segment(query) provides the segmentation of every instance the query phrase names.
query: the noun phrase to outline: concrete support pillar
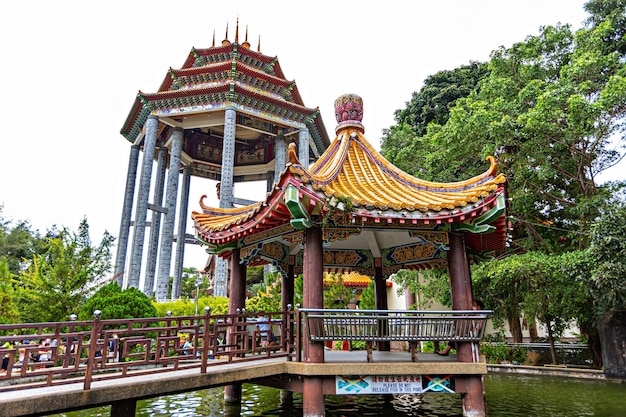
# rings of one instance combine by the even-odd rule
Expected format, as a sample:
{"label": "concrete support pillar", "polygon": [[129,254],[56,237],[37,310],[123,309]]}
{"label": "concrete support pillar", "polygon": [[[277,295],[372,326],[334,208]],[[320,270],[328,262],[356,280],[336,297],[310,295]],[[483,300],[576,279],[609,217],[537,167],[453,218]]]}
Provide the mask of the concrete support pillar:
{"label": "concrete support pillar", "polygon": [[228,297],[228,292],[227,288],[228,286],[228,263],[224,259],[217,257],[215,260],[214,284],[213,293],[215,297]]}
{"label": "concrete support pillar", "polygon": [[180,196],[180,200],[178,218],[178,227],[176,248],[173,283],[172,294],[172,298],[180,299],[182,284],[183,263],[185,244],[187,219],[188,217],[189,193],[191,174],[191,166],[187,165],[183,171],[183,178]]}
{"label": "concrete support pillar", "polygon": [[298,157],[303,167],[308,168],[309,166],[309,140],[310,136],[307,128],[300,128],[299,133],[299,140]]}
{"label": "concrete support pillar", "polygon": [[[246,266],[240,263],[240,253],[239,249],[233,249],[230,261],[231,265],[230,282],[229,314],[235,314],[245,307],[245,294]],[[241,399],[241,383],[236,383],[224,387],[224,399],[226,403],[240,403]],[[229,334],[232,328],[229,328],[229,333],[227,336],[229,343],[234,343],[236,335]]]}
{"label": "concrete support pillar", "polygon": [[125,399],[127,400],[116,401],[111,403],[111,407],[110,414],[111,417],[121,417],[136,416],[136,399]]}
{"label": "concrete support pillar", "polygon": [[[374,266],[375,274],[374,279],[375,283],[374,287],[376,308],[378,310],[388,310],[388,305],[386,283],[385,277],[383,276],[382,269],[382,258],[374,258]],[[390,343],[387,341],[382,341],[377,343],[378,349],[381,351],[390,351]],[[380,331],[386,332],[388,328],[384,327]]]}
{"label": "concrete support pillar", "polygon": [[146,122],[146,132],[144,140],[142,167],[141,172],[135,216],[135,221],[133,237],[133,245],[131,249],[131,262],[129,270],[128,287],[132,287],[139,288],[140,277],[144,243],[147,213],[151,182],[153,162],[155,152],[158,127],[158,117],[151,115]]}
{"label": "concrete support pillar", "polygon": [[166,211],[161,233],[161,242],[159,254],[159,261],[157,278],[156,301],[162,301],[167,299],[172,253],[174,226],[176,214],[176,208],[181,155],[183,142],[183,129],[175,127],[172,137],[170,152],[170,161],[167,179],[165,207]]}
{"label": "concrete support pillar", "polygon": [[219,208],[231,208],[233,205],[233,190],[234,186],[233,182],[235,153],[235,146],[236,112],[234,108],[228,107],[225,112],[225,121],[222,154],[222,160],[220,186],[220,195]]}
{"label": "concrete support pillar", "polygon": [[[448,253],[448,267],[450,278],[452,304],[453,310],[471,310],[473,297],[470,273],[463,234],[453,233],[449,233],[450,250]],[[464,377],[466,388],[466,392],[462,395],[463,415],[469,417],[483,417],[486,415],[484,399],[484,388],[482,378],[483,377],[479,375]],[[473,362],[472,343],[457,343],[457,357],[460,362]]]}
{"label": "concrete support pillar", "polygon": [[124,274],[130,229],[134,196],[140,148],[138,145],[132,145],[130,150],[124,199],[121,218],[119,235],[117,245],[115,267],[115,276],[120,287],[124,287]]}
{"label": "concrete support pillar", "polygon": [[274,178],[277,179],[279,178],[280,174],[286,167],[286,151],[287,151],[285,138],[281,132],[275,139],[275,166],[274,171],[275,175]]}
{"label": "concrete support pillar", "polygon": [[[220,193],[219,208],[229,208],[233,207],[233,190],[234,186],[233,181],[234,171],[235,149],[236,112],[234,108],[228,107],[225,112],[224,131],[222,154],[222,160],[220,186]],[[227,296],[228,282],[228,264],[221,258],[217,258],[215,266],[214,287],[214,296]]]}
{"label": "concrete support pillar", "polygon": [[270,192],[273,188],[274,183],[275,181],[275,177],[273,172],[267,172],[266,175],[266,192]]}
{"label": "concrete support pillar", "polygon": [[168,154],[168,150],[165,146],[159,149],[158,156],[157,171],[153,199],[152,216],[149,240],[149,247],[147,253],[143,292],[149,297],[152,297],[154,292],[154,284],[158,247],[160,226],[162,213],[163,193]]}

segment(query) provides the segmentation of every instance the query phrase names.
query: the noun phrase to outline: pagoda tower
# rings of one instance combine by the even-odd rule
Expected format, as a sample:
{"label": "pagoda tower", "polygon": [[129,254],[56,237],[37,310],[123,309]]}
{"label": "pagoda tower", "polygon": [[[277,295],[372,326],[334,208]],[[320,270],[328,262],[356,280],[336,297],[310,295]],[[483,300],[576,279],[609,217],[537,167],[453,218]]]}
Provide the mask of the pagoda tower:
{"label": "pagoda tower", "polygon": [[[216,180],[220,208],[228,209],[254,202],[233,196],[234,182],[266,181],[268,192],[285,167],[288,143],[297,146],[299,159],[307,166],[324,152],[330,143],[319,109],[305,106],[294,81],[287,80],[276,57],[265,55],[260,51],[260,40],[256,51],[250,48],[247,27],[244,42],[240,43],[238,21],[234,41],[228,40],[228,25],[224,40],[216,46],[214,33],[212,47],[204,49],[192,49],[180,69],[169,69],[158,91],[154,93],[139,92],[120,133],[131,143],[128,171],[115,266],[116,279],[122,287],[140,287],[141,267],[145,268],[142,292],[161,300],[167,299],[169,276],[174,276],[171,298],[178,298],[180,294],[185,242],[196,242],[185,234],[190,180],[195,177]],[[228,265],[223,259],[217,259],[214,281],[214,296],[227,295]],[[171,270],[172,249],[176,241],[176,249],[173,274]],[[143,153],[141,169],[138,163],[140,153]]]}

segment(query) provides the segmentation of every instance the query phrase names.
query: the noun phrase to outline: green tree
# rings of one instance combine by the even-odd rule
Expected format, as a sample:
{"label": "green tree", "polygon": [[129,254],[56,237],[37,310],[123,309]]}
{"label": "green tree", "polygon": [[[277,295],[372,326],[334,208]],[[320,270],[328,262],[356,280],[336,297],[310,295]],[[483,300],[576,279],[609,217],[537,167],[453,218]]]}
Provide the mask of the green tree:
{"label": "green tree", "polygon": [[360,298],[359,308],[363,310],[369,310],[376,309],[374,285],[374,281],[371,281],[368,285],[362,292]]}
{"label": "green tree", "polygon": [[92,290],[108,279],[107,275],[111,268],[111,256],[110,251],[114,238],[106,231],[99,246],[92,246],[89,236],[89,226],[86,219],[82,219],[77,234],[65,228],[59,232],[57,237],[47,237],[47,248],[45,253],[34,255],[27,270],[21,272],[18,278],[17,289],[21,319],[28,322],[41,322],[66,320],[69,313],[80,310]]}
{"label": "green tree", "polygon": [[354,293],[349,288],[344,285],[343,281],[342,274],[335,275],[334,273],[329,276],[328,282],[330,283],[324,291],[324,308],[335,309],[344,309],[348,308],[348,304],[354,299]]}
{"label": "green tree", "polygon": [[246,310],[249,312],[265,312],[282,311],[282,274],[277,272],[273,272],[266,274],[265,279],[267,285],[261,285],[256,294],[256,295],[246,301]]}
{"label": "green tree", "polygon": [[494,323],[501,323],[504,319],[508,323],[514,343],[522,343],[522,333],[521,320],[523,316],[523,310],[522,306],[525,295],[529,292],[531,283],[530,278],[537,266],[536,254],[531,253],[485,262],[471,267],[475,297],[481,299],[493,312]]}
{"label": "green tree", "polygon": [[613,310],[626,308],[626,287],[625,283],[626,271],[626,243],[624,239],[626,235],[626,205],[622,203],[615,203],[607,208],[608,209],[593,226],[590,253],[597,266],[587,282],[587,287],[590,295],[595,301],[595,306],[598,316],[602,315]]}
{"label": "green tree", "polygon": [[12,280],[13,276],[5,259],[0,258],[0,324],[6,324],[17,323],[19,319],[19,313],[16,306]]}
{"label": "green tree", "polygon": [[624,279],[626,275],[626,243],[624,239],[626,231],[626,204],[622,201],[610,205],[600,219],[594,224],[589,252],[592,259],[596,265],[593,272],[585,281],[585,286],[591,299],[598,318],[598,325],[602,346],[603,362],[606,374],[613,377],[626,378],[626,360],[623,355],[626,336],[626,287]]}
{"label": "green tree", "polygon": [[36,254],[40,254],[45,252],[45,241],[37,231],[33,231],[28,221],[19,221],[15,224],[8,220],[3,218],[1,213],[4,206],[0,205],[0,257],[5,259],[9,269],[13,274],[17,274],[28,266],[28,261]]}
{"label": "green tree", "polygon": [[471,93],[477,89],[479,81],[486,77],[489,71],[486,63],[471,62],[470,64],[453,70],[445,70],[427,77],[421,90],[413,93],[411,101],[406,103],[407,107],[396,111],[395,118],[397,125],[384,130],[381,146],[381,153],[398,167],[407,172],[418,175],[424,179],[432,179],[431,174],[424,169],[428,164],[429,155],[437,149],[431,149],[431,144],[425,136],[429,125],[444,125],[449,118],[450,110],[459,98],[467,97]]}
{"label": "green tree", "polygon": [[117,319],[138,318],[157,317],[157,310],[148,296],[136,288],[132,287],[122,290],[116,282],[112,282],[102,287],[91,296],[78,312],[78,316],[80,320],[89,320],[93,318],[93,312],[97,310],[101,310],[101,319]]}

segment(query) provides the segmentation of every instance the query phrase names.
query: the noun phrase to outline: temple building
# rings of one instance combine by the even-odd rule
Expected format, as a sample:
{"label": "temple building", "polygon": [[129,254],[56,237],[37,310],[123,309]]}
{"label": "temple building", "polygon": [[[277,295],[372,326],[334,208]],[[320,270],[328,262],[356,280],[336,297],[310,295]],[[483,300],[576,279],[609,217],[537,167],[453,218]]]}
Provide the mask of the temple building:
{"label": "temple building", "polygon": [[[290,144],[287,163],[264,200],[247,206],[211,208],[200,200],[200,210],[191,213],[197,235],[210,252],[230,262],[229,313],[245,308],[245,268],[250,265],[271,264],[282,272],[283,310],[294,303],[294,277],[303,273],[303,309],[323,309],[324,271],[353,271],[374,278],[376,310],[387,310],[386,280],[399,269],[448,268],[453,310],[471,310],[474,301],[469,266],[474,257],[483,258],[504,250],[507,230],[506,207],[506,178],[498,172],[494,157],[488,157],[489,166],[482,175],[452,183],[437,183],[421,180],[405,173],[390,163],[371,146],[364,135],[362,99],[357,95],[347,94],[335,100],[336,137],[319,159],[309,167],[301,159],[296,144]],[[484,415],[483,389],[481,375],[459,376],[464,392],[464,415]],[[311,377],[304,380],[303,404],[305,416],[323,415],[323,385],[320,378]],[[324,363],[324,345],[309,340],[304,343],[304,362]],[[460,362],[475,362],[471,343],[460,343],[457,350]],[[389,350],[388,344],[380,342],[377,350]],[[227,390],[225,395],[237,397],[237,393]]]}
{"label": "temple building", "polygon": [[[158,300],[167,300],[169,277],[174,276],[171,298],[178,298],[180,294],[185,243],[197,243],[193,236],[185,234],[188,216],[189,185],[192,177],[217,181],[220,208],[227,210],[254,202],[233,196],[234,182],[265,181],[270,191],[279,173],[285,169],[288,143],[296,145],[299,159],[305,168],[326,150],[330,142],[318,108],[305,107],[294,81],[287,80],[276,57],[265,55],[260,51],[260,40],[256,51],[251,49],[246,28],[245,41],[239,42],[239,24],[233,41],[229,41],[227,26],[225,39],[217,46],[214,34],[211,48],[192,49],[180,69],[169,69],[158,91],[149,94],[139,91],[120,133],[131,143],[126,187],[115,264],[115,276],[121,287],[141,287],[142,291]],[[227,265],[221,258],[215,265],[214,295],[226,295]],[[140,169],[138,161],[142,152],[142,163]]]}

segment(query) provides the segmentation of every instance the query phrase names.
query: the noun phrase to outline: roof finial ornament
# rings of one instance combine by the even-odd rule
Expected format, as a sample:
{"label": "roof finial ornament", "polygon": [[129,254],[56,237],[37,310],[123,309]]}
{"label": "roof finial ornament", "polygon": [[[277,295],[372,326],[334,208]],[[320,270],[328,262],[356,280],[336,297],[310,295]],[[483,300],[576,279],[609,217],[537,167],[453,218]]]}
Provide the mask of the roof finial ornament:
{"label": "roof finial ornament", "polygon": [[222,45],[226,45],[230,44],[230,41],[228,39],[228,22],[226,26],[226,31],[225,38],[222,42]]}
{"label": "roof finial ornament", "polygon": [[248,41],[248,25],[246,25],[245,40],[243,44],[241,45],[249,49],[250,47],[250,43]]}
{"label": "roof finial ornament", "polygon": [[336,99],[334,104],[335,110],[335,114],[338,124],[335,130],[337,134],[341,130],[347,127],[351,127],[359,129],[364,134],[364,127],[362,123],[363,113],[363,101],[361,97],[355,94],[344,94]]}
{"label": "roof finial ornament", "polygon": [[260,34],[258,38],[258,46],[257,50],[260,54],[261,50],[260,36]]}
{"label": "roof finial ornament", "polygon": [[212,47],[215,47],[215,29],[213,32]]}
{"label": "roof finial ornament", "polygon": [[235,39],[235,43],[238,43],[238,30],[239,32],[238,24],[239,20],[238,22],[238,17],[237,15],[236,24],[236,30]]}

